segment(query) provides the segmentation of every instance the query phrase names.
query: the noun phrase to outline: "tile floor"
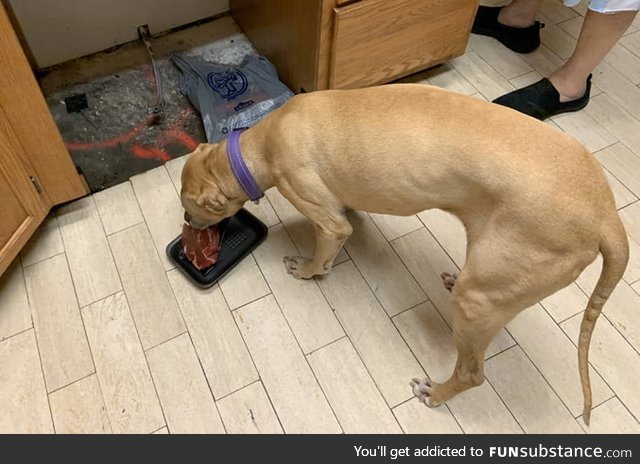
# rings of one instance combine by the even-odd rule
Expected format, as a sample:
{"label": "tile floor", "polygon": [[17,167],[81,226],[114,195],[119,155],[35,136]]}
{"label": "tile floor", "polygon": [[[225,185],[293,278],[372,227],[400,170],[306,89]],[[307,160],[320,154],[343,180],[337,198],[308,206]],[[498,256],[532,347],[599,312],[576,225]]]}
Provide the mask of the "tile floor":
{"label": "tile floor", "polygon": [[[180,232],[182,212],[177,194],[183,157],[100,193],[65,206],[52,214],[0,282],[0,433],[510,433],[639,433],[640,409],[640,177],[640,19],[595,73],[593,102],[583,112],[555,117],[548,123],[574,135],[593,150],[607,172],[630,237],[632,254],[629,268],[598,323],[590,349],[595,406],[590,429],[583,426],[575,344],[582,310],[600,269],[596,262],[573,284],[517,317],[495,340],[487,356],[485,384],[434,410],[426,408],[412,398],[408,379],[427,373],[435,379],[447,378],[456,356],[450,335],[449,295],[440,284],[439,272],[463,266],[465,239],[460,223],[443,212],[432,211],[405,218],[352,213],[355,231],[328,279],[298,282],[285,274],[280,258],[297,250],[308,255],[312,248],[311,226],[274,190],[258,207],[248,206],[271,228],[268,240],[218,285],[206,290],[195,289],[165,257],[164,246]],[[550,0],[544,3],[543,47],[531,55],[515,55],[490,39],[472,36],[466,54],[439,68],[410,78],[489,100],[547,74],[572,51],[585,9],[569,10]]]}

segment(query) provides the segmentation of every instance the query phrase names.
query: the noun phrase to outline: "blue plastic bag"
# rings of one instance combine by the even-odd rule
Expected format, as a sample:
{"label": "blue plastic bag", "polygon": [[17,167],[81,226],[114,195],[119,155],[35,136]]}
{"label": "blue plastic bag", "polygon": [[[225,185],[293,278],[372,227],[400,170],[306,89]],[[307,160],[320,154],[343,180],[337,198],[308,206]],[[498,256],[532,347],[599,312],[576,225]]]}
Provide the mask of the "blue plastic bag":
{"label": "blue plastic bag", "polygon": [[198,57],[175,55],[171,59],[181,72],[180,86],[181,92],[187,96],[194,107],[201,113],[208,142],[216,142],[226,138],[234,128],[251,127],[269,112],[279,107],[294,94],[279,81],[276,69],[266,58],[252,55],[247,55],[240,65],[234,67],[205,61]]}

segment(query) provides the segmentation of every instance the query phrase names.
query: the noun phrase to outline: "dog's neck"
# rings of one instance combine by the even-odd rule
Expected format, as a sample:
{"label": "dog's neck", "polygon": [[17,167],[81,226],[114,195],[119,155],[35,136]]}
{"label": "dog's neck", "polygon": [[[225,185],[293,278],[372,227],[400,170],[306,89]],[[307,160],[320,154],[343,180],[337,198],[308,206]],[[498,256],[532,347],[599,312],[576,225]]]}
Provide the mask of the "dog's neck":
{"label": "dog's neck", "polygon": [[[268,163],[265,162],[264,155],[264,149],[265,145],[261,131],[252,128],[241,134],[239,142],[241,154],[245,164],[254,178],[260,189],[264,192],[275,185]],[[236,178],[231,167],[227,153],[228,147],[226,139],[224,142],[220,143],[216,151],[215,155],[208,158],[208,170],[215,176],[217,184],[225,196],[229,199],[240,199],[245,201],[250,199],[247,194]]]}

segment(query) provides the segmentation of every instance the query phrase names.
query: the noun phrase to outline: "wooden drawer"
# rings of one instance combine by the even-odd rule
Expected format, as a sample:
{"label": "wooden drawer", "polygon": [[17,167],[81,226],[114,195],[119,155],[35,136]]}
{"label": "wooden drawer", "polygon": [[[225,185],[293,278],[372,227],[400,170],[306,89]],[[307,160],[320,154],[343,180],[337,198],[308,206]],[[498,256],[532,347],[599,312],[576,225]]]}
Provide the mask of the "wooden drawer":
{"label": "wooden drawer", "polygon": [[429,66],[441,63],[464,52],[477,6],[477,0],[362,0],[345,6],[334,8],[333,33],[329,74],[329,88],[353,88],[378,84],[407,75]]}
{"label": "wooden drawer", "polygon": [[389,82],[412,73],[443,62],[464,52],[477,6],[478,0],[229,0],[231,15],[259,52],[271,60],[278,70],[281,80],[296,93],[323,89],[360,87]]}

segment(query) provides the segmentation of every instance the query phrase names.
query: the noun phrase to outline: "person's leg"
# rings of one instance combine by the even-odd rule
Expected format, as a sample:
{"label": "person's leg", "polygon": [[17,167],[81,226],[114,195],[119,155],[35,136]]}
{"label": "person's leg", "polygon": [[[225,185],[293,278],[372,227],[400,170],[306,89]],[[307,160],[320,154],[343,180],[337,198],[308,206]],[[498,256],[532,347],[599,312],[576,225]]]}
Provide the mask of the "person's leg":
{"label": "person's leg", "polygon": [[583,96],[586,89],[587,78],[600,63],[622,36],[635,18],[637,11],[622,11],[614,13],[599,13],[588,9],[576,47],[572,55],[566,63],[550,75],[549,79],[560,95],[560,101],[564,102],[574,100]]}
{"label": "person's leg", "polygon": [[519,53],[530,53],[540,46],[540,29],[542,25],[535,17],[541,5],[543,0],[513,0],[509,5],[502,7],[479,6],[472,29],[472,33],[493,37],[510,49]]}
{"label": "person's leg", "polygon": [[498,16],[498,22],[504,25],[521,28],[529,27],[535,23],[535,18],[544,0],[513,0],[510,4],[502,8]]}
{"label": "person's leg", "polygon": [[[497,98],[494,102],[514,109],[539,119],[543,119],[557,114],[580,110],[588,104],[590,97],[590,78],[593,71],[623,35],[637,14],[637,10],[605,13],[597,12],[590,9],[587,13],[575,49],[569,60],[549,76],[535,83]],[[640,7],[639,2],[628,1],[636,7]]]}

